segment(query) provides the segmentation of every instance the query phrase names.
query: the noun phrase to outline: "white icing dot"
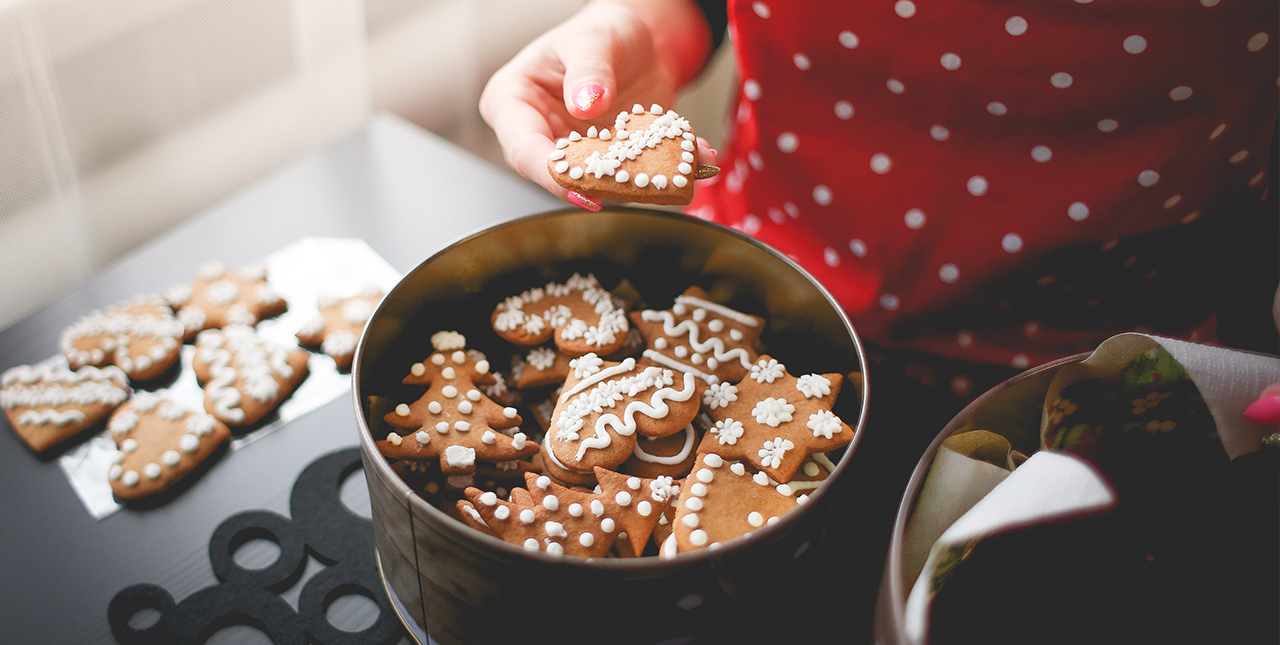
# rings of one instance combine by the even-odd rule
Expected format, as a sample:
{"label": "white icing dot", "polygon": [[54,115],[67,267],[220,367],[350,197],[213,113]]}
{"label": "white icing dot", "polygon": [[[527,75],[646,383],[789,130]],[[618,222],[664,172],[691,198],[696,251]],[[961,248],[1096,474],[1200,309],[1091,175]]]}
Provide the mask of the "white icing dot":
{"label": "white icing dot", "polygon": [[446,379],[452,379],[456,378],[456,370],[451,366],[444,368],[441,372],[442,377]]}
{"label": "white icing dot", "polygon": [[646,187],[649,183],[649,178],[647,174],[643,173],[637,173],[633,180],[634,185],[640,188]]}
{"label": "white icing dot", "polygon": [[411,368],[412,375],[417,376],[421,376],[425,374],[426,368],[423,363],[415,363]]}
{"label": "white icing dot", "polygon": [[870,167],[873,172],[882,175],[888,173],[891,169],[893,164],[892,160],[887,154],[881,153],[875,153],[870,159]]}
{"label": "white icing dot", "polygon": [[137,485],[140,480],[140,475],[135,471],[131,470],[126,472],[122,476],[122,482],[127,486],[131,487]]}
{"label": "white icing dot", "polygon": [[1157,171],[1148,169],[1140,172],[1137,179],[1139,184],[1144,187],[1150,187],[1158,183],[1160,177]]}
{"label": "white icing dot", "polygon": [[960,278],[960,272],[957,266],[952,263],[947,263],[940,266],[938,274],[940,279],[946,283],[955,283]]}
{"label": "white icing dot", "polygon": [[793,62],[797,69],[804,71],[811,69],[811,61],[804,53],[797,53],[793,55]]}
{"label": "white icing dot", "polygon": [[579,543],[584,547],[590,547],[594,542],[594,535],[590,533],[584,533],[579,536]]}
{"label": "white icing dot", "polygon": [[835,102],[834,111],[836,116],[843,120],[847,120],[853,117],[855,113],[855,108],[849,101],[843,100]]}
{"label": "white icing dot", "polygon": [[696,479],[700,482],[705,483],[710,483],[714,478],[714,473],[710,470],[704,468],[699,470],[695,475]]}
{"label": "white icing dot", "polygon": [[707,543],[708,539],[707,533],[701,529],[692,531],[689,537],[691,543],[695,546],[703,546]]}
{"label": "white icing dot", "polygon": [[[433,414],[439,414],[443,411],[443,407],[441,403],[437,401],[430,401],[428,404],[428,410]],[[408,407],[406,406],[405,414],[408,415]]]}
{"label": "white icing dot", "polygon": [[623,506],[627,506],[631,504],[632,498],[630,494],[625,491],[619,491],[615,496],[615,501],[618,505]]}
{"label": "white icing dot", "polygon": [[557,497],[553,495],[549,495],[544,498],[542,503],[543,507],[550,511],[555,511],[559,509],[559,501]]}
{"label": "white icing dot", "polygon": [[1073,84],[1074,80],[1073,76],[1066,72],[1056,72],[1050,76],[1050,84],[1054,87],[1060,89],[1065,89],[1069,87]]}
{"label": "white icing dot", "polygon": [[532,523],[536,520],[536,516],[534,512],[530,509],[522,509],[519,515],[519,519],[522,523],[527,525]]}
{"label": "white icing dot", "polygon": [[696,528],[699,524],[700,521],[698,515],[691,513],[684,515],[681,521],[684,525],[690,528]]}
{"label": "white icing dot", "polygon": [[926,224],[927,218],[925,213],[922,209],[916,208],[911,208],[904,215],[904,224],[909,228],[913,230],[919,230]]}
{"label": "white icing dot", "polygon": [[1192,87],[1185,86],[1178,86],[1169,91],[1169,95],[1170,99],[1176,102],[1183,101],[1191,97],[1193,93]]}
{"label": "white icing dot", "polygon": [[652,504],[646,500],[642,500],[637,504],[636,509],[639,514],[643,517],[648,517],[652,512]]}
{"label": "white icing dot", "polygon": [[1143,52],[1147,47],[1147,41],[1143,36],[1135,34],[1127,37],[1123,40],[1122,46],[1125,51],[1130,54],[1138,54]]}
{"label": "white icing dot", "polygon": [[171,450],[164,452],[161,458],[164,464],[170,466],[175,466],[179,464],[181,460],[181,456],[178,452]]}
{"label": "white icing dot", "polygon": [[510,514],[510,508],[506,506],[500,506],[494,510],[494,515],[496,519],[501,520],[505,520],[509,518]]}
{"label": "white icing dot", "polygon": [[1031,156],[1033,160],[1039,163],[1046,163],[1052,159],[1052,151],[1048,146],[1042,145],[1036,145],[1031,150]]}
{"label": "white icing dot", "polygon": [[196,451],[199,447],[199,438],[191,434],[184,434],[179,440],[179,447],[183,452],[192,453]]}
{"label": "white icing dot", "polygon": [[158,479],[162,472],[162,467],[156,463],[146,463],[143,469],[143,473],[150,479]]}
{"label": "white icing dot", "polygon": [[601,529],[607,533],[612,533],[616,529],[616,525],[615,521],[611,518],[603,518],[600,524]]}
{"label": "white icing dot", "polygon": [[456,387],[451,385],[446,385],[441,391],[443,395],[447,398],[454,398],[458,395],[458,391]]}
{"label": "white icing dot", "polygon": [[691,511],[697,512],[703,508],[703,500],[695,495],[686,499],[684,506]]}
{"label": "white icing dot", "polygon": [[764,517],[757,511],[751,511],[747,517],[747,522],[753,527],[760,528],[764,523]]}
{"label": "white icing dot", "polygon": [[701,497],[706,495],[708,491],[707,487],[703,483],[699,482],[694,482],[690,488],[690,493],[695,496]]}
{"label": "white icing dot", "polygon": [[1016,253],[1022,250],[1023,246],[1023,238],[1017,233],[1010,232],[1004,235],[1001,240],[1001,248],[1008,253]]}
{"label": "white icing dot", "polygon": [[962,63],[960,56],[951,52],[947,52],[942,55],[940,59],[940,64],[945,70],[952,71],[959,69]]}
{"label": "white icing dot", "polygon": [[898,0],[894,6],[894,10],[897,15],[903,18],[912,18],[916,13],[916,4],[910,0]]}
{"label": "white icing dot", "polygon": [[818,204],[824,206],[831,204],[833,199],[833,194],[830,188],[825,185],[819,185],[814,187],[812,194],[814,201]]}
{"label": "white icing dot", "polygon": [[1015,15],[1007,19],[1005,23],[1005,29],[1007,33],[1013,36],[1019,36],[1025,34],[1028,28],[1028,24],[1025,18],[1021,16]]}
{"label": "white icing dot", "polygon": [[490,491],[486,491],[480,495],[479,500],[484,506],[493,506],[497,503],[498,499],[496,494]]}
{"label": "white icing dot", "polygon": [[986,194],[989,188],[989,184],[986,178],[980,175],[976,175],[969,178],[966,184],[966,188],[969,193],[974,196],[981,196]]}
{"label": "white icing dot", "polygon": [[848,49],[853,49],[859,46],[859,37],[854,33],[847,30],[843,30],[838,35],[838,42],[844,47]]}
{"label": "white icing dot", "polygon": [[1068,217],[1076,222],[1083,221],[1088,218],[1090,214],[1090,210],[1087,204],[1078,201],[1070,204],[1067,210]]}

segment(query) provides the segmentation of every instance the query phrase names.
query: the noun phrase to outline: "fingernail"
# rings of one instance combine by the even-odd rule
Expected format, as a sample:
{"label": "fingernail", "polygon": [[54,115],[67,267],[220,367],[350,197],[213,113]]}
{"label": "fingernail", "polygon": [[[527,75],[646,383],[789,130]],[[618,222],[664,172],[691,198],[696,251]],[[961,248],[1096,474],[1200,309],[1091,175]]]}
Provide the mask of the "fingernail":
{"label": "fingernail", "polygon": [[604,89],[599,83],[587,82],[581,84],[575,88],[572,98],[574,105],[581,111],[586,112],[590,110],[594,105],[598,101],[603,97]]}
{"label": "fingernail", "polygon": [[1249,405],[1244,411],[1243,415],[1248,419],[1257,423],[1270,424],[1275,424],[1280,423],[1280,395],[1264,395]]}
{"label": "fingernail", "polygon": [[597,212],[601,210],[601,205],[574,191],[570,191],[567,195],[568,199],[575,204],[585,209],[593,212]]}
{"label": "fingernail", "polygon": [[717,157],[718,155],[718,150],[711,147],[710,152],[713,158]]}

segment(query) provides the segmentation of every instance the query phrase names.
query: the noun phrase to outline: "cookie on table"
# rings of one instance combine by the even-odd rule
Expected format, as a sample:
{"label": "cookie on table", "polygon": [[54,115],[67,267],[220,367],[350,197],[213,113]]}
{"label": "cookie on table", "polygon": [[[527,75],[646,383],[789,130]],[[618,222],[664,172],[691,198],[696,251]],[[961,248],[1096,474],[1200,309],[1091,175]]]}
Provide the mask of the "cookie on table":
{"label": "cookie on table", "polygon": [[466,351],[466,337],[454,331],[434,333],[431,339],[434,350],[426,360],[413,365],[403,382],[410,385],[426,385],[430,388],[413,403],[400,403],[383,418],[394,430],[375,443],[382,454],[391,459],[414,461],[438,461],[440,470],[446,475],[469,475],[475,473],[478,463],[507,461],[526,458],[538,452],[538,445],[518,431],[509,436],[504,430],[518,427],[522,420],[515,408],[501,405],[484,394],[480,386],[494,382],[488,362]]}
{"label": "cookie on table", "polygon": [[60,350],[73,370],[88,365],[96,366],[117,365],[133,381],[148,381],[165,374],[179,362],[183,337],[183,327],[164,300],[156,296],[140,296],[132,300],[104,310],[95,311],[77,321],[63,331],[60,341]]}
{"label": "cookie on table", "polygon": [[685,429],[698,413],[700,405],[699,385],[692,375],[653,365],[640,364],[632,357],[620,362],[605,361],[593,353],[573,359],[571,373],[557,402],[550,427],[544,440],[556,464],[579,473],[591,473],[595,467],[614,469],[632,455],[638,436],[659,437],[677,433]]}
{"label": "cookie on table", "polygon": [[754,348],[764,327],[764,319],[711,301],[705,291],[697,286],[691,286],[678,296],[670,309],[662,310],[648,309],[629,313],[633,323],[645,338],[647,347],[642,354],[646,359],[699,377],[708,383],[739,380],[749,371],[757,356]]}
{"label": "cookie on table", "polygon": [[703,548],[715,548],[733,538],[745,535],[780,520],[785,514],[807,500],[809,494],[824,482],[834,469],[834,463],[821,454],[806,459],[791,482],[780,483],[743,461],[725,459],[714,453],[700,454],[698,464],[685,481],[671,523],[673,534],[663,545],[662,555],[667,556]]}
{"label": "cookie on table", "polygon": [[14,431],[34,452],[41,453],[63,443],[103,420],[130,396],[129,381],[123,370],[113,365],[104,367],[86,366],[73,370],[57,364],[17,365],[0,374],[0,404]]}
{"label": "cookie on table", "polygon": [[318,313],[305,322],[295,335],[303,346],[319,348],[321,352],[333,358],[339,370],[346,371],[350,369],[357,344],[366,324],[385,294],[379,289],[371,288],[353,296],[342,298],[325,296],[317,300]]}
{"label": "cookie on table", "polygon": [[200,332],[195,339],[194,371],[204,391],[205,409],[228,426],[237,427],[252,425],[273,411],[288,398],[308,374],[309,353],[295,345],[286,345],[264,338],[251,326],[233,323],[221,328],[208,329]]}
{"label": "cookie on table", "polygon": [[553,282],[507,298],[496,306],[491,315],[492,328],[504,340],[523,347],[537,346],[553,340],[559,350],[573,357],[589,353],[608,355],[622,347],[627,342],[630,325],[624,304],[601,286],[594,275],[583,276],[576,273],[563,283]]}
{"label": "cookie on table", "polygon": [[199,266],[195,281],[174,285],[163,294],[183,325],[185,340],[191,340],[202,330],[221,328],[231,324],[254,326],[260,321],[283,313],[287,308],[287,303],[268,282],[265,264],[255,263],[236,270],[229,270],[222,262],[206,261]]}
{"label": "cookie on table", "polygon": [[574,131],[558,141],[548,160],[548,169],[554,180],[566,189],[599,198],[641,203],[683,205],[691,202],[700,165],[696,136],[687,119],[654,103],[648,110],[636,103],[629,111],[621,111],[615,118],[612,129],[591,126],[584,135]]}
{"label": "cookie on table", "polygon": [[206,411],[190,409],[164,393],[139,392],[113,413],[107,425],[108,432],[118,448],[108,472],[108,479],[115,498],[121,501],[133,501],[151,497],[168,490],[191,476],[230,440],[230,429]]}
{"label": "cookie on table", "polygon": [[797,377],[788,373],[784,365],[767,355],[761,355],[745,378],[737,383],[720,383],[707,390],[703,399],[707,414],[716,422],[703,437],[699,452],[714,452],[726,459],[744,459],[773,479],[785,484],[808,455],[827,452],[851,444],[854,431],[831,411],[843,383],[842,374],[808,374]]}

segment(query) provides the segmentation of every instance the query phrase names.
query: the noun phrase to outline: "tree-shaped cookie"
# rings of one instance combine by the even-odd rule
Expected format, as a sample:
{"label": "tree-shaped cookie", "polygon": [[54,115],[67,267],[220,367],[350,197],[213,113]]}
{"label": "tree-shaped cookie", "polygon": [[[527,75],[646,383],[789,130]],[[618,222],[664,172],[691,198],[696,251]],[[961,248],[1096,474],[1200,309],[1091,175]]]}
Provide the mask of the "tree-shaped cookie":
{"label": "tree-shaped cookie", "polygon": [[763,330],[764,319],[710,301],[702,287],[691,286],[666,310],[646,310],[631,312],[632,322],[645,338],[647,347],[643,355],[651,361],[698,376],[708,383],[739,380],[747,373],[757,356],[754,346]]}
{"label": "tree-shaped cookie", "polygon": [[510,436],[503,430],[517,428],[522,421],[515,408],[502,406],[485,395],[481,388],[494,382],[487,360],[477,360],[465,347],[465,337],[455,332],[438,332],[432,336],[433,353],[425,360],[412,366],[410,374],[402,380],[405,384],[430,386],[428,390],[413,403],[401,403],[383,419],[396,430],[375,443],[383,455],[393,459],[417,461],[438,460],[441,472],[447,475],[475,473],[477,461],[498,462],[528,457],[538,452],[540,446],[518,431]]}
{"label": "tree-shaped cookie", "polygon": [[183,335],[183,327],[163,300],[155,296],[142,296],[105,310],[95,311],[68,327],[62,334],[60,344],[62,352],[73,370],[86,365],[101,366],[113,364],[121,368],[130,379],[136,381],[147,381],[162,375],[175,365],[180,357]]}
{"label": "tree-shaped cookie", "polygon": [[556,346],[565,353],[575,357],[591,352],[607,356],[626,342],[630,325],[624,307],[591,275],[583,276],[576,273],[563,283],[551,282],[540,288],[530,289],[518,295],[509,297],[497,305],[491,315],[491,323],[494,330],[503,339],[521,346],[536,346],[553,339]]}
{"label": "tree-shaped cookie", "polygon": [[[790,483],[780,483],[741,461],[725,459],[714,453],[704,453],[686,481],[677,504],[673,521],[675,552],[688,552],[696,549],[713,547],[730,539],[744,535],[780,520],[789,511],[806,501],[808,495],[824,482],[834,468],[834,464],[821,453],[806,460]],[[672,546],[666,542],[662,554],[670,556]]]}
{"label": "tree-shaped cookie", "polygon": [[165,298],[176,312],[185,329],[185,336],[189,341],[204,329],[221,328],[229,324],[256,325],[260,320],[278,315],[286,310],[287,303],[268,282],[265,264],[257,263],[235,270],[229,270],[219,261],[206,261],[199,267],[195,281],[175,285],[165,292]]}
{"label": "tree-shaped cookie", "polygon": [[700,406],[698,381],[692,375],[677,372],[660,366],[639,364],[633,357],[619,362],[605,361],[592,353],[573,359],[571,373],[558,400],[545,440],[557,465],[581,473],[590,473],[597,466],[612,469],[630,457],[635,447],[637,434],[654,437],[666,436],[683,430],[697,414]]}
{"label": "tree-shaped cookie", "polygon": [[87,365],[74,371],[59,365],[19,365],[6,370],[0,378],[0,404],[14,431],[33,451],[40,453],[64,442],[101,421],[130,396],[129,382],[123,370],[113,365],[101,368]]}
{"label": "tree-shaped cookie", "polygon": [[318,347],[320,351],[333,358],[340,372],[350,370],[357,344],[366,324],[384,295],[380,289],[371,287],[349,297],[323,296],[317,299],[317,312],[295,334],[303,346]]}
{"label": "tree-shaped cookie", "polygon": [[[529,550],[584,557],[603,557],[624,533],[627,543],[620,553],[632,555],[643,553],[655,526],[665,510],[679,495],[679,488],[669,479],[645,479],[597,468],[595,474],[600,483],[598,491],[568,488],[554,483],[546,476],[526,472],[527,491],[513,494],[510,501],[503,501],[494,493],[472,488],[466,490],[467,502],[491,532],[506,541]],[[466,512],[460,500],[460,509]]]}
{"label": "tree-shaped cookie", "polygon": [[787,483],[808,454],[827,452],[849,444],[853,438],[853,430],[831,411],[844,379],[839,373],[792,376],[781,363],[767,355],[761,355],[745,378],[736,384],[725,382],[714,385],[705,392],[703,402],[714,424],[703,437],[699,453],[714,452],[727,459],[745,459],[777,481]]}

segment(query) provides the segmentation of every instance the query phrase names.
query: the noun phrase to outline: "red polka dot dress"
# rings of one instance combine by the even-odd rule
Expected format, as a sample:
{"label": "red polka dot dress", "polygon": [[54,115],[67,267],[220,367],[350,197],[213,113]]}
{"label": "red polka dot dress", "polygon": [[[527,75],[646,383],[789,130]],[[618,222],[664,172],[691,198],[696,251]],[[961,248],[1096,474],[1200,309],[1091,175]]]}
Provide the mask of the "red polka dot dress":
{"label": "red polka dot dress", "polygon": [[1275,0],[1045,0],[1028,4],[986,0],[895,0],[808,2],[730,1],[729,34],[737,55],[739,91],[728,144],[716,160],[723,172],[702,184],[688,213],[740,229],[787,253],[817,277],[846,308],[863,338],[876,347],[1020,369],[1091,348],[1114,333],[1135,328],[1211,341],[1213,310],[1207,295],[1223,289],[1213,263],[1232,249],[1219,222],[1276,217],[1264,212],[1272,134],[1277,118],[1277,6]]}

